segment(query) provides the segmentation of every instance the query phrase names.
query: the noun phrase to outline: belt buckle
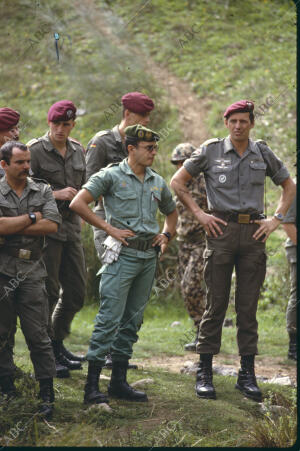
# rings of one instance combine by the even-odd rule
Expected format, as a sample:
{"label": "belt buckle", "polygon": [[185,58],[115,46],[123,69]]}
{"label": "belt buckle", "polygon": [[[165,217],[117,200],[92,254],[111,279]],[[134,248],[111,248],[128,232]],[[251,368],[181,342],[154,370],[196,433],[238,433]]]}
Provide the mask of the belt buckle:
{"label": "belt buckle", "polygon": [[26,249],[19,249],[18,258],[25,259],[25,260],[29,260],[31,256],[31,251]]}
{"label": "belt buckle", "polygon": [[241,224],[249,224],[250,222],[250,214],[238,214],[238,223]]}

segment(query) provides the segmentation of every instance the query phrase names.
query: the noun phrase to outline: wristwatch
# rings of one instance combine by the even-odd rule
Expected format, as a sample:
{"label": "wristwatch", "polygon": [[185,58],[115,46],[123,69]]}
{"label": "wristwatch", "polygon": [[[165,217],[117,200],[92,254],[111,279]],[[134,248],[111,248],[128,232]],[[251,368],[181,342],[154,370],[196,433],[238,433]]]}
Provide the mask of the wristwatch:
{"label": "wristwatch", "polygon": [[275,213],[273,216],[280,221],[282,221],[284,219],[284,215],[281,213]]}
{"label": "wristwatch", "polygon": [[171,233],[169,232],[162,232],[162,234],[166,236],[168,239],[169,242],[171,239]]}
{"label": "wristwatch", "polygon": [[34,224],[36,223],[36,215],[34,213],[30,212],[29,214],[28,212],[28,215],[33,225]]}

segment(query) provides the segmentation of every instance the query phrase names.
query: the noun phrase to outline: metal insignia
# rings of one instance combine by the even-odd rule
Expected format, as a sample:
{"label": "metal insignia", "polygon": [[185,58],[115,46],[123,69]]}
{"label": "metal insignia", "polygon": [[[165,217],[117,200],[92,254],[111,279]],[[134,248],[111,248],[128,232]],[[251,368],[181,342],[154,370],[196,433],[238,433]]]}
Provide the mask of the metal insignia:
{"label": "metal insignia", "polygon": [[221,183],[225,183],[226,181],[226,175],[223,174],[219,176],[219,182]]}
{"label": "metal insignia", "polygon": [[152,133],[150,132],[146,132],[145,135],[146,139],[151,139],[152,135]]}
{"label": "metal insignia", "polygon": [[138,133],[138,137],[140,138],[144,138],[144,131],[143,130],[139,130]]}

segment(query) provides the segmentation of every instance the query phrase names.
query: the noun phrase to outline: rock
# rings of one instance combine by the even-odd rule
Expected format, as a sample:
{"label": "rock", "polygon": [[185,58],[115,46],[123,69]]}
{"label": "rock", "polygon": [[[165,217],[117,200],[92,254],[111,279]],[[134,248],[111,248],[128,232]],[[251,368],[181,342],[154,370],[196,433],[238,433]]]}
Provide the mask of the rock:
{"label": "rock", "polygon": [[181,322],[179,321],[174,321],[171,325],[171,327],[175,327],[181,325]]}
{"label": "rock", "polygon": [[194,362],[193,362],[189,360],[185,362],[184,363],[184,368],[187,368],[193,366]]}
{"label": "rock", "polygon": [[228,368],[220,366],[213,366],[213,371],[216,375],[217,374],[225,376],[237,376],[237,371],[232,368]]}
{"label": "rock", "polygon": [[293,385],[293,384],[289,376],[279,377],[276,376],[274,377],[267,382],[281,385]]}
{"label": "rock", "polygon": [[100,374],[100,379],[105,380],[110,380],[110,377],[107,376],[103,374]]}
{"label": "rock", "polygon": [[261,413],[265,414],[269,412],[270,412],[276,416],[278,417],[279,416],[285,415],[289,413],[289,410],[286,408],[282,406],[276,405],[269,405],[268,407],[263,403],[259,403],[259,409]]}
{"label": "rock", "polygon": [[150,378],[144,378],[146,379],[142,379],[132,383],[130,385],[135,388],[135,387],[139,387],[153,383],[154,383],[154,379]]}
{"label": "rock", "polygon": [[233,320],[230,318],[225,318],[223,323],[223,327],[233,327]]}
{"label": "rock", "polygon": [[86,411],[89,412],[93,410],[103,410],[109,413],[113,412],[112,408],[107,404],[106,403],[103,403],[99,404],[94,404]]}
{"label": "rock", "polygon": [[180,369],[180,372],[183,374],[196,374],[198,369],[198,362],[196,363],[192,363],[192,365],[190,366],[184,367]]}

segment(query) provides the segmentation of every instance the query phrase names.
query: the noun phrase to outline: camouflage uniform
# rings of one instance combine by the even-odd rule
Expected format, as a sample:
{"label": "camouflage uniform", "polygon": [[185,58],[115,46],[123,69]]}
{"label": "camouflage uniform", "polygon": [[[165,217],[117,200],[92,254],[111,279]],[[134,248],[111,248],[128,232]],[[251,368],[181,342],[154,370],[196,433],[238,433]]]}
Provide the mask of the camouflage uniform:
{"label": "camouflage uniform", "polygon": [[[178,256],[179,262],[179,267],[178,272],[180,280],[182,294],[186,308],[196,327],[200,324],[205,308],[205,302],[206,290],[203,275],[204,265],[203,254],[205,247],[205,232],[203,228],[190,211],[180,202],[176,196],[176,205],[179,216],[177,226],[177,239],[179,243],[179,252]],[[190,192],[193,198],[202,209],[207,211],[207,205],[205,184],[203,175],[201,174],[194,178],[186,185]],[[187,143],[177,145],[173,152],[171,162],[174,164],[189,158],[195,148]]]}

